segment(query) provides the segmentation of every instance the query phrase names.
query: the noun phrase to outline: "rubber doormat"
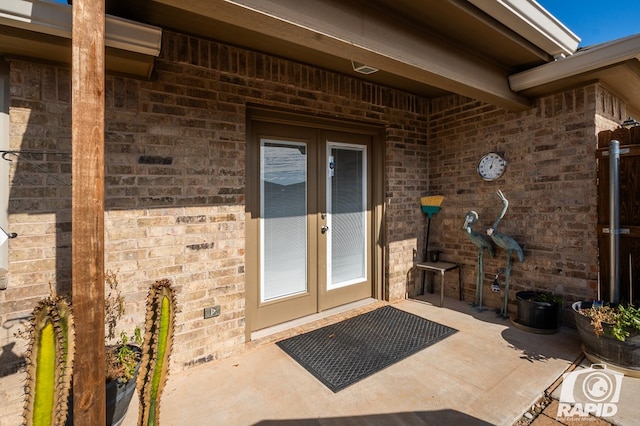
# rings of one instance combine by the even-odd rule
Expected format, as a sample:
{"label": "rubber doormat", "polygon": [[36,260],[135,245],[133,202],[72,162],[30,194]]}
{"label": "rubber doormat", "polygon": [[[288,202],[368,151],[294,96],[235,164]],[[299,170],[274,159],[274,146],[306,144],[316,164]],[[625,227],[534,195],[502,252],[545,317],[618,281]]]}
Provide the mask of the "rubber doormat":
{"label": "rubber doormat", "polygon": [[352,384],[381,370],[449,336],[458,330],[451,328],[389,306],[385,306],[370,312],[300,335],[277,342],[276,344],[331,390],[337,392]]}

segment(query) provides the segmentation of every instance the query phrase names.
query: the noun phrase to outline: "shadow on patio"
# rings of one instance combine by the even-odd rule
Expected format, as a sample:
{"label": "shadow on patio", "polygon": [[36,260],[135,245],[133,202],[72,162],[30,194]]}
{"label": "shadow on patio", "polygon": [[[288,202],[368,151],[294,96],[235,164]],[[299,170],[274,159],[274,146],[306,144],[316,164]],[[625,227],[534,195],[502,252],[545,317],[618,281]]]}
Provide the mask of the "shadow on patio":
{"label": "shadow on patio", "polygon": [[306,426],[321,425],[326,426],[349,425],[383,426],[390,425],[427,425],[431,424],[436,425],[451,425],[482,426],[491,424],[453,410],[440,410],[438,411],[428,411],[395,413],[329,418],[307,419],[275,420],[267,420],[258,422],[256,425],[263,426]]}
{"label": "shadow on patio", "polygon": [[[192,425],[223,424],[227,425],[320,424],[489,424],[512,425],[581,354],[576,332],[563,326],[557,334],[549,335],[532,334],[515,328],[508,321],[497,318],[492,311],[474,312],[467,303],[447,298],[443,309],[430,303],[438,303],[436,295],[425,295],[423,301],[407,300],[395,303],[395,307],[456,329],[457,333],[337,393],[333,393],[272,342],[382,306],[384,302],[375,302],[367,306],[271,336],[252,343],[252,348],[237,356],[208,363],[171,375],[163,396],[161,419],[163,425]],[[137,402],[133,401],[123,426],[134,425],[137,415]]]}

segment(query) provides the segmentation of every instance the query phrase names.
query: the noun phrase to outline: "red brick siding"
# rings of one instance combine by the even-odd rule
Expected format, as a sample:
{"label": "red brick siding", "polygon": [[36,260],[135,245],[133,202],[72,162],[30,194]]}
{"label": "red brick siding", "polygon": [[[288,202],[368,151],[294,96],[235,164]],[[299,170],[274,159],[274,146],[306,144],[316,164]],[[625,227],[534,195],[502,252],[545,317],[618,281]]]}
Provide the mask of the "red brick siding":
{"label": "red brick siding", "polygon": [[[126,297],[128,313],[124,326],[129,329],[142,322],[146,289],[155,279],[170,278],[177,286],[180,312],[172,368],[177,369],[237,353],[244,349],[245,262],[244,258],[245,136],[247,106],[260,105],[325,117],[371,123],[386,127],[386,169],[378,172],[388,175],[386,196],[393,200],[386,210],[390,265],[385,283],[387,298],[394,300],[404,297],[407,270],[411,265],[416,233],[415,201],[426,188],[426,99],[305,65],[175,33],[165,32],[161,56],[156,62],[154,80],[146,81],[110,76],[106,80],[105,161],[106,165],[105,266],[117,272]],[[52,65],[16,60],[11,61],[10,141],[12,149],[46,151],[50,153],[25,154],[11,164],[10,229],[20,235],[10,242],[9,289],[0,293],[0,323],[10,325],[0,337],[0,346],[12,345],[12,362],[2,366],[0,393],[4,400],[0,423],[14,421],[22,406],[21,374],[13,374],[25,346],[12,335],[37,301],[47,294],[51,285],[61,292],[69,292],[71,244],[71,144],[70,70]],[[202,308],[216,304],[221,305],[222,316],[204,321]]]}
{"label": "red brick siding", "polygon": [[[493,224],[503,206],[495,193],[500,188],[510,201],[508,212],[499,226],[499,231],[515,238],[524,250],[524,264],[514,260],[510,282],[510,311],[515,312],[515,293],[522,290],[541,289],[564,295],[566,302],[592,298],[596,295],[597,274],[596,209],[596,134],[603,128],[613,128],[623,117],[624,104],[600,85],[595,84],[535,100],[531,109],[518,113],[511,113],[465,98],[453,96],[435,100],[431,103],[429,138],[429,194],[444,194],[443,209],[433,218],[431,247],[444,250],[443,257],[463,263],[465,300],[472,300],[475,293],[477,251],[461,229],[467,210],[476,210],[481,217],[475,231],[483,232]],[[485,182],[475,173],[480,156],[489,151],[504,152],[508,163],[506,175],[493,182]],[[485,301],[489,306],[498,307],[503,293],[492,293],[489,288],[498,269],[507,267],[505,250],[499,249],[494,260],[485,255]],[[456,295],[452,281],[448,283],[450,295]],[[500,282],[504,290],[504,277]]]}
{"label": "red brick siding", "polygon": [[[475,209],[482,215],[477,230],[487,229],[501,209],[495,191],[502,188],[512,204],[499,229],[517,239],[525,250],[525,264],[514,263],[511,289],[542,288],[565,294],[568,300],[594,296],[597,275],[595,225],[595,135],[624,118],[624,103],[597,84],[536,100],[531,109],[515,114],[455,95],[430,101],[348,76],[190,36],[165,32],[161,56],[156,62],[153,82],[110,76],[106,80],[106,173],[105,252],[107,268],[117,271],[128,302],[127,328],[141,323],[146,288],[154,280],[167,277],[176,282],[180,309],[173,361],[174,370],[236,353],[244,349],[245,249],[244,223],[246,109],[252,105],[279,108],[311,115],[378,124],[385,127],[385,293],[388,300],[402,299],[414,283],[413,260],[422,257],[426,220],[419,207],[420,195],[443,194],[446,198],[432,225],[431,247],[444,249],[443,258],[462,263],[466,300],[474,294],[476,251],[461,230],[465,211]],[[15,421],[22,405],[21,374],[11,374],[25,345],[12,335],[38,299],[46,295],[51,284],[61,292],[69,291],[71,240],[70,141],[71,125],[69,69],[16,59],[11,62],[10,142],[12,149],[44,151],[48,154],[26,154],[11,167],[10,229],[20,237],[10,241],[9,289],[0,293],[1,347],[10,348],[13,362],[2,366],[0,423]],[[474,170],[480,155],[491,150],[505,151],[509,164],[506,176],[491,184],[481,181]],[[501,250],[496,259],[487,259],[486,280],[506,263]],[[222,305],[222,316],[204,321],[202,308],[215,304]],[[498,306],[498,296],[486,291],[488,305]],[[448,282],[448,294],[456,295],[452,281]]]}

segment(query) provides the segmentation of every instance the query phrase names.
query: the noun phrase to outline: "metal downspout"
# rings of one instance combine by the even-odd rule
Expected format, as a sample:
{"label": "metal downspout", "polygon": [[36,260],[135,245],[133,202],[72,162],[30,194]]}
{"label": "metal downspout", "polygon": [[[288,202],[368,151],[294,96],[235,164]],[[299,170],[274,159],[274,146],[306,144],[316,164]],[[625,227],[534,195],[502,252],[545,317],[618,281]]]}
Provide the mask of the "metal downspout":
{"label": "metal downspout", "polygon": [[620,278],[619,245],[620,223],[619,210],[619,172],[620,154],[619,141],[611,140],[609,148],[609,197],[610,237],[610,303],[620,303]]}

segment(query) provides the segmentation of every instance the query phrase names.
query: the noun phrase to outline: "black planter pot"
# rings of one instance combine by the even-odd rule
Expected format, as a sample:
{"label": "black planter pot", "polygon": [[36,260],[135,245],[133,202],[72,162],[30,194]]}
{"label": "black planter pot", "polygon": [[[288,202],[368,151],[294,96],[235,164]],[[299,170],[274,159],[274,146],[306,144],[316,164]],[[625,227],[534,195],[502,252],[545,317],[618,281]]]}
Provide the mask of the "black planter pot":
{"label": "black planter pot", "polygon": [[120,426],[125,417],[136,388],[136,379],[135,377],[126,383],[122,383],[116,380],[108,382],[106,385],[106,425]]}
{"label": "black planter pot", "polygon": [[[115,380],[110,381],[106,383],[106,425],[120,426],[125,417],[131,400],[135,392],[137,375],[140,366],[140,362],[138,362],[132,379],[125,383]],[[133,351],[141,355],[142,351],[138,346],[128,345]]]}
{"label": "black planter pot", "polygon": [[[125,417],[132,398],[135,393],[136,387],[136,380],[140,363],[139,361],[133,378],[125,383],[115,380],[107,381],[105,387],[106,411],[105,424],[108,426],[119,426],[123,421]],[[71,392],[68,399],[69,409],[69,413],[66,426],[73,426],[73,393]],[[132,350],[141,354],[141,350],[138,346],[128,345]]]}
{"label": "black planter pot", "polygon": [[544,293],[533,291],[523,291],[516,293],[517,305],[517,318],[515,323],[525,330],[540,333],[554,333],[558,331],[560,305],[555,302],[540,302],[534,300],[537,296]]}
{"label": "black planter pot", "polygon": [[580,313],[580,309],[588,309],[592,307],[592,302],[587,302],[579,301],[572,304],[572,309],[577,329],[582,342],[582,348],[585,355],[592,363],[606,363],[610,367],[627,375],[635,377],[640,377],[640,333],[632,334],[624,342],[606,333],[612,326],[603,323],[605,333],[600,336],[596,335],[590,319],[586,316]]}

